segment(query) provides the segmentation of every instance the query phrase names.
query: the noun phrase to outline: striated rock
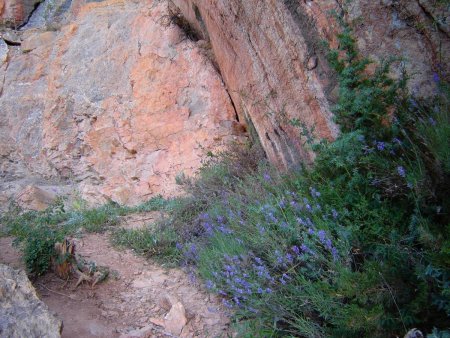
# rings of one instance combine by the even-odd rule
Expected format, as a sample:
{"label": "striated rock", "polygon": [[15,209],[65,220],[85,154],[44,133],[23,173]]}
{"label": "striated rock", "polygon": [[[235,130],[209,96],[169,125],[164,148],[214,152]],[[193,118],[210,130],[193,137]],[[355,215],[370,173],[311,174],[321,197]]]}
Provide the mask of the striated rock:
{"label": "striated rock", "polygon": [[18,205],[25,209],[33,210],[37,210],[39,211],[44,210],[56,199],[56,195],[52,192],[46,191],[34,185],[29,185],[22,191],[17,195],[17,201]]}
{"label": "striated rock", "polygon": [[299,119],[310,128],[314,127],[316,137],[333,138],[337,135],[337,128],[333,124],[330,109],[336,99],[337,88],[336,76],[327,65],[326,50],[321,44],[322,40],[328,41],[333,48],[337,47],[336,37],[340,27],[330,13],[334,11],[342,15],[352,25],[359,48],[363,55],[377,61],[394,57],[402,57],[405,62],[393,64],[394,75],[400,74],[403,64],[413,77],[410,82],[410,89],[420,95],[430,95],[435,87],[432,78],[433,72],[440,70],[445,76],[449,76],[450,41],[448,34],[448,24],[445,17],[449,7],[434,0],[415,0],[381,1],[361,0],[348,2],[341,0],[304,0],[264,1],[255,6],[252,1],[230,0],[207,1],[203,0],[173,0],[185,17],[204,39],[209,39],[219,68],[238,112],[240,120],[254,126],[270,159],[281,167],[289,167],[299,162],[312,159],[314,155],[305,151],[299,138],[299,130],[289,124],[290,119]]}
{"label": "striated rock", "polygon": [[[54,32],[31,29],[23,32],[22,52],[18,49],[11,53],[7,69],[0,71],[0,78],[5,78],[0,104],[3,116],[0,122],[0,136],[8,140],[11,148],[8,154],[0,158],[1,177],[8,177],[7,184],[0,181],[0,190],[15,191],[22,189],[22,180],[30,177],[46,185],[70,184],[86,199],[93,203],[102,203],[110,199],[122,203],[133,204],[146,200],[155,194],[171,195],[177,193],[175,178],[180,173],[191,175],[198,169],[205,152],[217,150],[232,141],[245,139],[245,130],[236,120],[235,112],[220,76],[198,44],[185,38],[178,26],[166,24],[167,8],[163,2],[141,2],[121,0],[108,0],[99,2],[73,1],[67,16],[71,22]],[[14,183],[20,184],[20,188],[11,187]]]}
{"label": "striated rock", "polygon": [[43,302],[39,300],[34,289],[24,271],[20,270],[16,270],[4,264],[0,264],[0,336],[11,338],[34,337],[59,337],[62,329],[62,322],[50,313],[47,307]]}
{"label": "striated rock", "polygon": [[337,135],[337,127],[332,123],[330,105],[326,95],[328,88],[335,85],[330,72],[319,56],[318,66],[311,70],[306,69],[307,62],[316,51],[312,47],[320,42],[313,29],[307,30],[309,21],[296,21],[296,17],[291,13],[287,4],[298,1],[264,1],[256,6],[250,1],[230,0],[209,1],[195,0],[174,0],[184,15],[202,34],[204,38],[210,39],[216,60],[234,103],[238,111],[240,120],[253,126],[270,160],[281,168],[296,166],[299,162],[313,160],[313,154],[305,150],[299,137],[299,130],[290,124],[290,120],[296,118],[306,123],[309,127],[316,126],[317,136],[331,139]]}

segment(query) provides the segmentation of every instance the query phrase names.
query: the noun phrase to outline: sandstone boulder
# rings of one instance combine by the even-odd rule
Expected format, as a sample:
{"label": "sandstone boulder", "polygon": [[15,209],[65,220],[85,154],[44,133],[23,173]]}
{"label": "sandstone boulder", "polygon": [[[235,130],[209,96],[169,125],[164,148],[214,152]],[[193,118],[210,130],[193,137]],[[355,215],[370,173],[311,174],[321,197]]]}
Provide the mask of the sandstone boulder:
{"label": "sandstone boulder", "polygon": [[62,322],[50,313],[46,305],[38,298],[34,289],[24,271],[20,270],[16,270],[4,264],[0,264],[0,337],[16,338],[29,337],[44,337],[53,338],[60,337],[62,329]]}
{"label": "sandstone boulder", "polygon": [[44,210],[56,199],[56,195],[50,191],[46,191],[39,187],[34,185],[29,185],[22,191],[17,195],[17,201],[18,205],[22,207],[23,209],[40,211]]}

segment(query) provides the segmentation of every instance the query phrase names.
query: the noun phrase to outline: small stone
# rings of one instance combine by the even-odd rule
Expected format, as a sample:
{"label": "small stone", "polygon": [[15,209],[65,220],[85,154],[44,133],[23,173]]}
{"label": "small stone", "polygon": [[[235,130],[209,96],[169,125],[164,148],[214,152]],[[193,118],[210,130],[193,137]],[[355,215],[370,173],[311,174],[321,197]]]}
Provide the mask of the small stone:
{"label": "small stone", "polygon": [[176,335],[180,335],[184,327],[187,323],[186,313],[183,303],[179,302],[172,306],[170,311],[164,319],[164,326],[166,330],[172,334]]}
{"label": "small stone", "polygon": [[312,70],[316,68],[318,64],[318,60],[317,56],[313,55],[314,56],[310,56],[307,61],[306,67],[308,70]]}
{"label": "small stone", "polygon": [[155,318],[150,318],[149,321],[153,324],[157,326],[159,326],[164,327],[165,325],[164,320],[159,319]]}

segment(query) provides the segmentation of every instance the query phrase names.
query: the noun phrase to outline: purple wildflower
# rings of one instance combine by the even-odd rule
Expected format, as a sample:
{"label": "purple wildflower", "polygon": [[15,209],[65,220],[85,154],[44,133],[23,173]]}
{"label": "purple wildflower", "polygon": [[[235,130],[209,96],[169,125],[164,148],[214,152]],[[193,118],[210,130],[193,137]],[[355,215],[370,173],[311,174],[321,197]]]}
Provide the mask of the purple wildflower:
{"label": "purple wildflower", "polygon": [[379,186],[380,184],[380,180],[378,179],[374,179],[371,181],[371,185],[375,186]]}
{"label": "purple wildflower", "polygon": [[305,221],[303,221],[303,219],[299,217],[296,219],[298,223],[302,225],[306,225]]}
{"label": "purple wildflower", "polygon": [[204,222],[203,225],[204,228],[206,233],[209,235],[212,235],[213,233],[213,228],[209,222]]}
{"label": "purple wildflower", "polygon": [[406,172],[403,166],[398,166],[397,169],[398,174],[402,177],[405,177],[406,176]]}
{"label": "purple wildflower", "polygon": [[223,299],[222,302],[224,306],[230,309],[233,307],[231,303],[225,299]]}
{"label": "purple wildflower", "polygon": [[300,253],[300,248],[299,250],[298,246],[294,245],[292,248],[292,250],[295,254],[299,255]]}
{"label": "purple wildflower", "polygon": [[310,187],[310,191],[311,195],[313,198],[320,197],[321,194],[313,187]]}
{"label": "purple wildflower", "polygon": [[410,100],[409,98],[409,103],[410,103],[412,107],[417,108],[418,108],[418,106],[417,101],[411,98]]}
{"label": "purple wildflower", "polygon": [[435,83],[439,83],[440,79],[440,78],[437,72],[434,72],[433,75],[433,80]]}
{"label": "purple wildflower", "polygon": [[307,253],[312,253],[312,251],[307,245],[303,244],[302,243],[301,248],[302,252]]}
{"label": "purple wildflower", "polygon": [[282,265],[284,261],[283,257],[279,251],[280,250],[276,250],[275,253],[277,259],[277,263],[281,265],[281,263]]}
{"label": "purple wildflower", "polygon": [[268,173],[264,173],[263,177],[265,181],[269,182],[270,180],[271,182],[271,178],[269,174]]}
{"label": "purple wildflower", "polygon": [[291,201],[290,204],[292,208],[293,206],[293,208],[298,210],[299,208],[300,210],[300,205],[295,201]]}
{"label": "purple wildflower", "polygon": [[262,225],[258,224],[256,224],[256,227],[261,235],[263,235],[266,231],[266,230]]}
{"label": "purple wildflower", "polygon": [[331,250],[331,251],[333,258],[334,261],[337,261],[339,257],[337,249],[334,246]]}
{"label": "purple wildflower", "polygon": [[292,263],[293,259],[292,255],[289,253],[288,252],[285,256],[286,260],[291,263]]}
{"label": "purple wildflower", "polygon": [[381,141],[379,142],[378,143],[377,141],[376,146],[379,151],[383,151],[385,148],[385,143]]}
{"label": "purple wildflower", "polygon": [[218,227],[219,231],[224,234],[232,234],[233,232],[233,231],[226,227],[222,225]]}
{"label": "purple wildflower", "polygon": [[432,117],[428,117],[430,118],[428,119],[430,124],[433,126],[436,126],[437,122],[436,124],[436,119],[435,121]]}
{"label": "purple wildflower", "polygon": [[211,289],[214,288],[215,284],[210,280],[207,280],[206,283],[206,287],[207,289]]}
{"label": "purple wildflower", "polygon": [[332,217],[336,220],[338,217],[338,212],[334,209],[332,209]]}
{"label": "purple wildflower", "polygon": [[317,234],[318,234],[319,240],[322,242],[324,242],[326,237],[326,234],[324,230],[319,230]]}

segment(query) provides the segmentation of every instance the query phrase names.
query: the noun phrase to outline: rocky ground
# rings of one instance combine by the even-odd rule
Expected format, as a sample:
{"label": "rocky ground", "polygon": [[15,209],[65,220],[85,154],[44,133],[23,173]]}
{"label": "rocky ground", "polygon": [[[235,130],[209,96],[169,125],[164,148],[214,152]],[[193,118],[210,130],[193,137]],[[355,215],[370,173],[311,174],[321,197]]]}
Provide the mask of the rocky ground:
{"label": "rocky ground", "polygon": [[[212,337],[227,336],[229,320],[216,297],[209,294],[191,277],[179,269],[167,269],[142,257],[138,257],[130,251],[121,251],[111,245],[107,234],[89,234],[76,241],[76,251],[89,261],[94,261],[97,265],[110,267],[110,276],[106,281],[93,287],[87,284],[83,284],[76,288],[76,277],[66,281],[62,280],[53,273],[49,273],[32,281],[44,303],[63,320],[63,337]],[[0,238],[0,262],[16,268],[22,268],[20,253],[12,246],[13,238]],[[145,223],[152,215],[143,214],[124,218],[122,225],[135,228]]]}

